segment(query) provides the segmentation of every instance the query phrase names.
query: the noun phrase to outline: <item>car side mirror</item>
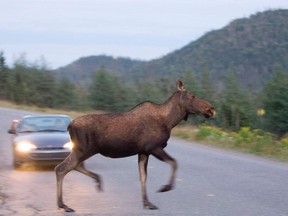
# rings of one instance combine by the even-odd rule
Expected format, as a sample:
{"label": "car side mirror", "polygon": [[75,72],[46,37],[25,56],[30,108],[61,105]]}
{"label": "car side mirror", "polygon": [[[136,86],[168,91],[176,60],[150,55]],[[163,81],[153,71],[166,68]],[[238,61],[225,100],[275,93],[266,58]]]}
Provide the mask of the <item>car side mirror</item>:
{"label": "car side mirror", "polygon": [[13,120],[11,124],[10,128],[7,132],[10,134],[16,134],[16,130],[17,124],[20,122],[17,120]]}
{"label": "car side mirror", "polygon": [[9,129],[7,132],[10,134],[16,134],[16,133],[15,129]]}

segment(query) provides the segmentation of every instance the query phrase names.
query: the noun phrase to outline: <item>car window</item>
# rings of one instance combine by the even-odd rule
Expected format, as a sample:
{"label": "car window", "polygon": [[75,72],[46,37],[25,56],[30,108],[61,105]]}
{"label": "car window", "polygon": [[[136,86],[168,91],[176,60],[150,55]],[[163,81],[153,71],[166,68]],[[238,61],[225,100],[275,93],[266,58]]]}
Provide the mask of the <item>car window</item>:
{"label": "car window", "polygon": [[56,117],[52,116],[54,117],[28,117],[23,119],[19,125],[19,132],[30,132],[49,131],[67,131],[67,127],[71,120],[70,118],[64,117]]}

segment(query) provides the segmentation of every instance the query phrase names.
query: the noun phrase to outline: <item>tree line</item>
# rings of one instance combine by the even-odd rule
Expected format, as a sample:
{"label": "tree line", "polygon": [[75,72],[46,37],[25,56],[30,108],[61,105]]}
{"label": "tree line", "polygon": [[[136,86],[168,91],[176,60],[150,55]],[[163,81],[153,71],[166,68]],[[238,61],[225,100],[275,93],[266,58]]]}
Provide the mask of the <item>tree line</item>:
{"label": "tree line", "polygon": [[[132,108],[140,102],[149,100],[158,103],[163,103],[175,90],[175,81],[168,78],[162,78],[153,82],[142,82],[139,80],[132,83],[125,83],[109,72],[102,68],[95,72],[90,84],[88,87],[72,83],[66,78],[55,78],[52,73],[45,64],[30,64],[23,58],[18,59],[10,69],[6,64],[4,54],[0,52],[0,99],[10,101],[18,104],[33,105],[41,107],[45,107],[70,110],[101,110],[109,112],[117,112],[126,111]],[[205,99],[215,106],[218,114],[214,120],[208,120],[203,117],[195,116],[191,117],[188,123],[197,124],[195,125],[208,123],[228,130],[232,130],[236,131],[243,127],[259,128],[276,134],[282,136],[287,133],[288,123],[288,73],[276,67],[272,80],[267,81],[262,90],[257,93],[251,92],[238,84],[235,73],[232,69],[227,71],[223,83],[220,87],[215,83],[208,70],[203,69],[200,74],[196,74],[191,71],[184,71],[181,78],[185,83],[186,89],[193,93],[197,97]]]}

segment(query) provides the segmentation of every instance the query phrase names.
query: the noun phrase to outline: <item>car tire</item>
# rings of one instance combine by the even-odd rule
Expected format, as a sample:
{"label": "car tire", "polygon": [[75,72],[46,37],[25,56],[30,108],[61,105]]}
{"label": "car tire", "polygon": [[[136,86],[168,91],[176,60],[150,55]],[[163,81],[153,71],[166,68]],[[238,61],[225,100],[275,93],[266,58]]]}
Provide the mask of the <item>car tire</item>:
{"label": "car tire", "polygon": [[22,163],[14,160],[13,163],[14,170],[15,169],[17,169],[21,167]]}
{"label": "car tire", "polygon": [[15,152],[13,155],[13,165],[14,169],[17,169],[21,167],[22,163],[23,162],[18,161],[16,155],[15,157]]}

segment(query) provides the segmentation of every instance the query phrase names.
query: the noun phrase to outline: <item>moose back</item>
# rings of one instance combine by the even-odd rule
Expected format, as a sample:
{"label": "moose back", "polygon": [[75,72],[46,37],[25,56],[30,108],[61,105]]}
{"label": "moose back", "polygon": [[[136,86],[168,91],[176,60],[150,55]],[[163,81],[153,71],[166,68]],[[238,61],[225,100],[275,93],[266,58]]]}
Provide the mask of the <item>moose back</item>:
{"label": "moose back", "polygon": [[62,187],[64,176],[73,169],[95,179],[98,189],[102,191],[102,183],[100,175],[87,170],[84,166],[83,161],[98,153],[111,158],[118,158],[138,155],[138,163],[143,204],[144,208],[151,209],[157,209],[157,207],[149,201],[146,190],[147,168],[148,159],[151,154],[160,160],[169,164],[172,168],[172,170],[168,183],[160,188],[158,192],[165,192],[174,188],[177,166],[177,162],[164,151],[172,129],[183,119],[187,119],[189,114],[194,114],[203,115],[206,117],[213,117],[215,114],[215,108],[209,103],[196,97],[186,90],[182,81],[177,80],[176,84],[177,90],[165,103],[159,105],[151,102],[144,102],[136,106],[128,112],[121,113],[101,114],[90,114],[79,117],[72,121],[68,127],[73,147],[71,154],[61,163],[55,169],[57,180],[57,203],[58,207],[63,209],[67,212],[75,211],[64,204],[62,196]]}

